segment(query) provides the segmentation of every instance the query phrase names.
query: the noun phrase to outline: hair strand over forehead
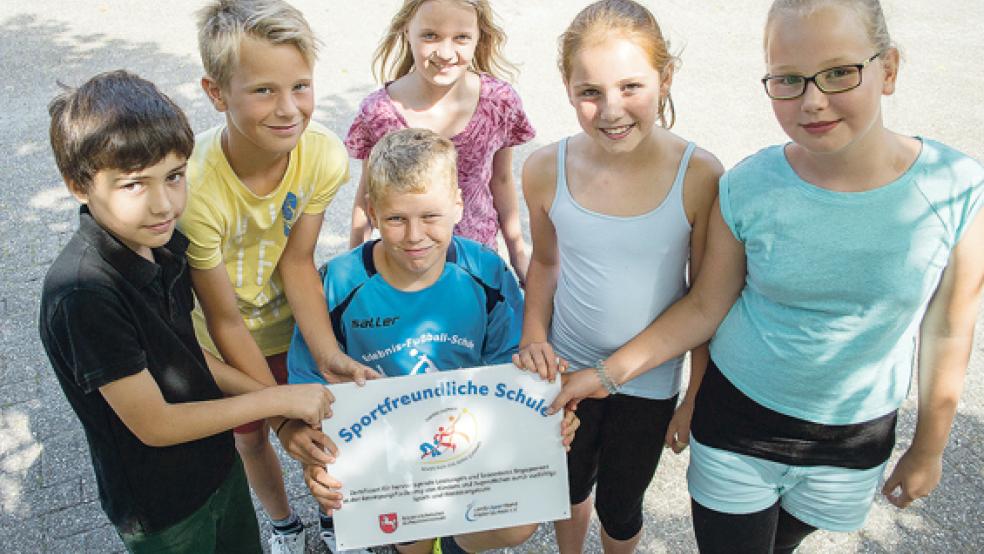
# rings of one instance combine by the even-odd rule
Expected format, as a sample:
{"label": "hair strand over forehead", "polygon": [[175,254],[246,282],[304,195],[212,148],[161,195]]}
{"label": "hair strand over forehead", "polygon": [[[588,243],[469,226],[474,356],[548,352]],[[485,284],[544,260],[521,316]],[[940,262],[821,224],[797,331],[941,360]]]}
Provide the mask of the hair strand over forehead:
{"label": "hair strand over forehead", "polygon": [[391,192],[404,192],[424,193],[436,182],[446,182],[450,191],[457,190],[456,150],[454,144],[448,139],[430,130],[419,128],[409,128],[387,134],[372,148],[367,165],[367,194],[374,205]]}
{"label": "hair strand over forehead", "polygon": [[886,19],[879,0],[775,0],[769,10],[766,23],[766,30],[764,40],[764,48],[768,52],[769,30],[781,15],[808,16],[820,9],[830,6],[839,6],[853,11],[866,31],[869,39],[877,51],[881,52],[895,47],[894,43],[888,30]]}
{"label": "hair strand over forehead", "polygon": [[281,0],[214,0],[198,12],[198,39],[200,56],[207,75],[218,83],[221,88],[227,86],[238,61],[240,45],[244,37],[248,36],[277,45],[287,44],[296,47],[309,65],[313,66],[317,57],[318,41],[302,13],[291,5]]}
{"label": "hair strand over forehead", "polygon": [[135,171],[158,163],[171,153],[185,159],[190,156],[194,142],[194,135],[183,112],[172,100],[158,90],[154,84],[129,72],[119,70],[96,75],[76,89],[67,88],[49,103],[49,112],[51,119],[49,133],[52,150],[60,172],[67,183],[82,192],[87,191],[96,173],[106,169]]}

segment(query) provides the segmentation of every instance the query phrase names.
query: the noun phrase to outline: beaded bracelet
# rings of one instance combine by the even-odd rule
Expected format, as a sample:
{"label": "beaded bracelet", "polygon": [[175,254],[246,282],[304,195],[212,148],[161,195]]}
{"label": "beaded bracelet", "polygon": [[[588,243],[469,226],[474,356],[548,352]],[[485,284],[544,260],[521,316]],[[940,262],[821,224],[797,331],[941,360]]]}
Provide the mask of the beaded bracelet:
{"label": "beaded bracelet", "polygon": [[619,392],[621,387],[613,381],[608,373],[605,360],[599,359],[596,365],[596,373],[602,384],[609,394],[615,394]]}

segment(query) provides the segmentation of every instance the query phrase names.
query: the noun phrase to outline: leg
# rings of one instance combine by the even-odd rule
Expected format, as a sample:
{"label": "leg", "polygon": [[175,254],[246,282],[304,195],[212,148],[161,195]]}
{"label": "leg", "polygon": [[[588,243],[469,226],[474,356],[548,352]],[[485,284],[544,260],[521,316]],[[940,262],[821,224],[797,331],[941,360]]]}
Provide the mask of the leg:
{"label": "leg", "polygon": [[657,400],[621,395],[616,395],[606,400],[609,404],[602,425],[595,507],[602,527],[602,544],[607,554],[633,553],[642,535],[643,521],[643,498],[656,470],[662,451],[663,438],[676,406],[677,397]]}
{"label": "leg", "polygon": [[[256,494],[270,520],[282,520],[291,516],[291,510],[286,493],[281,465],[269,439],[269,427],[265,421],[253,421],[235,429],[235,444],[243,463],[249,485]],[[271,356],[267,356],[266,360],[277,383],[282,385],[287,383],[286,352]]]}
{"label": "leg", "polygon": [[216,521],[216,535],[215,554],[261,554],[260,534],[255,512],[251,501],[244,471],[240,461],[236,460],[228,478],[220,490],[221,498],[216,498],[214,509],[214,517]]}
{"label": "leg", "polygon": [[606,400],[585,399],[578,405],[577,414],[581,422],[567,457],[568,464],[569,492],[572,510],[570,519],[553,522],[560,554],[578,554],[582,552],[592,513],[591,492],[597,478],[601,425],[605,412]]}
{"label": "leg", "polygon": [[487,550],[516,547],[526,542],[536,531],[538,523],[518,526],[454,536],[454,539],[461,548],[469,552],[482,552]]}
{"label": "leg", "polygon": [[803,522],[796,518],[780,507],[778,517],[778,522],[773,552],[776,554],[792,554],[795,550],[806,537],[817,529],[816,528]]}
{"label": "leg", "polygon": [[588,530],[593,509],[592,497],[588,496],[585,500],[571,506],[571,517],[566,520],[559,520],[554,522],[555,535],[560,554],[576,554],[581,553]]}
{"label": "leg", "polygon": [[693,499],[691,504],[694,529],[699,551],[703,554],[730,554],[736,552],[752,554],[768,554],[772,552],[780,509],[778,503],[762,511],[746,514],[731,514],[713,510],[702,505]]}
{"label": "leg", "polygon": [[434,539],[428,539],[411,543],[394,545],[397,551],[401,554],[430,554],[432,550]]}
{"label": "leg", "polygon": [[257,430],[247,433],[235,433],[235,445],[243,462],[249,484],[259,499],[269,518],[277,520],[287,518],[290,514],[290,510],[284,484],[283,476],[279,460],[268,438],[269,426],[264,422],[260,422]]}

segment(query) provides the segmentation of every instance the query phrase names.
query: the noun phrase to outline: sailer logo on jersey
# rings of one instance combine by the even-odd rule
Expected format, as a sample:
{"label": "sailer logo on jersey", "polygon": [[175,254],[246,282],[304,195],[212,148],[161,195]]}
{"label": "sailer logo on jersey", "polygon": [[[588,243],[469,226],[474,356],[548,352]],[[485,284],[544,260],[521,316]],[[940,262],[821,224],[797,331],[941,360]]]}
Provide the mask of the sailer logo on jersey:
{"label": "sailer logo on jersey", "polygon": [[367,318],[351,320],[352,329],[367,329],[393,326],[398,320],[400,316],[382,317],[375,316]]}
{"label": "sailer logo on jersey", "polygon": [[380,529],[383,533],[389,534],[395,532],[398,527],[398,515],[395,513],[380,514],[378,517],[378,521]]}

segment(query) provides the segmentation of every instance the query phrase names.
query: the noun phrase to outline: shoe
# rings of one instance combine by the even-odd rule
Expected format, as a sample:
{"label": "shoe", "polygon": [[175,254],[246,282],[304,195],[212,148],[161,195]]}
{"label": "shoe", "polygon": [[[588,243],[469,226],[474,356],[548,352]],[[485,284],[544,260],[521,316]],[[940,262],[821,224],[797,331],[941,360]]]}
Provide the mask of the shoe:
{"label": "shoe", "polygon": [[337,546],[337,541],[334,527],[320,527],[320,535],[323,542],[332,554],[373,554],[369,549],[355,549],[339,550]]}
{"label": "shoe", "polygon": [[284,534],[272,533],[269,539],[269,546],[270,554],[304,554],[306,543],[304,530],[300,532],[291,534]]}

